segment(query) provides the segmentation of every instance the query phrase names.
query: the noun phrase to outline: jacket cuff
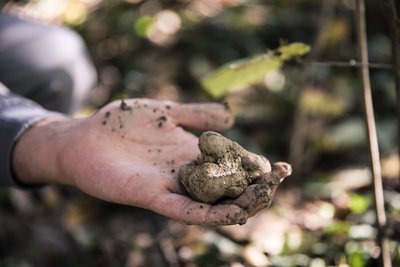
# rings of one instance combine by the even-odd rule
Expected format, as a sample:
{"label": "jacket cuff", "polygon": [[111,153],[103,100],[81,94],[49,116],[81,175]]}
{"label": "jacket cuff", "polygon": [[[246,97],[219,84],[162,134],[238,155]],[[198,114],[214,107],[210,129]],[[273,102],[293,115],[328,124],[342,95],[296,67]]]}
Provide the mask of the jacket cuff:
{"label": "jacket cuff", "polygon": [[12,155],[13,149],[20,136],[35,123],[45,118],[62,115],[60,113],[52,112],[45,109],[36,103],[20,96],[9,93],[4,95],[0,93],[0,185],[24,186],[16,180],[12,170]]}

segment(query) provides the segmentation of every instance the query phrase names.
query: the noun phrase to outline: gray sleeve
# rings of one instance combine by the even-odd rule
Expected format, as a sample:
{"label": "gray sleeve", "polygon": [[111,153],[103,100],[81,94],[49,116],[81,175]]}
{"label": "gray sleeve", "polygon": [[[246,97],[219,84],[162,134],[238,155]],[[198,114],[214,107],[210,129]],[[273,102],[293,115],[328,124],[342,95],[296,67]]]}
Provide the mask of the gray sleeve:
{"label": "gray sleeve", "polygon": [[52,112],[45,109],[34,102],[20,96],[10,93],[0,82],[0,185],[19,185],[18,182],[14,179],[11,166],[11,154],[14,146],[19,137],[34,123],[42,119],[47,117],[59,115],[58,113]]}

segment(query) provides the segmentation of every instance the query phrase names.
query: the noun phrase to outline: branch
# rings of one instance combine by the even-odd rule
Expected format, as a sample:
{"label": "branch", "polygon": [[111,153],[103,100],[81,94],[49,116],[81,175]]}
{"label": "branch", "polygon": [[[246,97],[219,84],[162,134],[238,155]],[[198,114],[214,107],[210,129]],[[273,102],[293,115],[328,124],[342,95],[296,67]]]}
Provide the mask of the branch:
{"label": "branch", "polygon": [[[397,100],[397,114],[398,136],[398,147],[399,159],[400,157],[400,19],[396,9],[396,5],[394,0],[384,0],[383,2],[385,9],[386,14],[388,14],[388,21],[390,28],[392,43],[392,48],[394,71],[396,88]],[[400,172],[399,177],[398,183],[400,184]]]}
{"label": "branch", "polygon": [[300,64],[308,65],[323,66],[331,67],[350,68],[358,68],[364,66],[364,65],[371,69],[385,69],[392,70],[394,65],[382,63],[369,63],[365,65],[360,62],[354,61],[355,60],[351,60],[347,62],[343,61],[325,61],[321,62],[317,61],[299,61]]}
{"label": "branch", "polygon": [[367,128],[368,140],[370,153],[374,192],[375,206],[378,228],[378,240],[381,250],[381,261],[383,267],[391,267],[391,257],[388,239],[384,235],[384,231],[386,224],[386,217],[384,203],[383,189],[381,171],[379,150],[374,115],[369,72],[368,65],[368,54],[365,15],[365,7],[364,0],[357,0],[356,4],[358,48],[360,60],[362,65],[360,69],[360,75],[362,81],[366,124]]}

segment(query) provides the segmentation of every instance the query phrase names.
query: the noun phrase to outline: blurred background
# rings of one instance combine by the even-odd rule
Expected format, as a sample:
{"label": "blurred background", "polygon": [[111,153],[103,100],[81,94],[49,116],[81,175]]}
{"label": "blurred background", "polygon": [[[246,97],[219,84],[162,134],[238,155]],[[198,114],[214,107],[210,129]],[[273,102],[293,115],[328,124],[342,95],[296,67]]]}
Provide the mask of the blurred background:
{"label": "blurred background", "polygon": [[[375,241],[377,233],[367,140],[363,112],[362,88],[357,66],[358,58],[355,24],[355,0],[279,0],[52,0],[8,2],[3,11],[44,23],[65,25],[77,31],[84,39],[98,70],[99,84],[92,92],[89,103],[76,116],[87,116],[111,100],[126,97],[145,97],[186,102],[211,101],[228,102],[237,116],[235,127],[223,133],[249,150],[264,155],[271,161],[289,161],[295,172],[279,188],[271,208],[249,220],[246,225],[212,228],[183,225],[145,210],[108,203],[91,198],[71,188],[48,186],[36,191],[0,188],[0,267],[61,266],[194,266],[310,266],[314,267],[337,266],[377,266],[380,250]],[[366,12],[371,81],[381,158],[385,203],[388,225],[385,233],[389,239],[394,266],[400,266],[400,225],[399,160],[397,154],[396,91],[392,69],[391,41],[387,16],[379,1],[366,0]],[[311,52],[303,58],[289,61],[280,69],[266,74],[262,82],[231,91],[216,100],[201,87],[201,79],[224,64],[238,59],[252,57],[290,42],[302,42],[311,46]]]}

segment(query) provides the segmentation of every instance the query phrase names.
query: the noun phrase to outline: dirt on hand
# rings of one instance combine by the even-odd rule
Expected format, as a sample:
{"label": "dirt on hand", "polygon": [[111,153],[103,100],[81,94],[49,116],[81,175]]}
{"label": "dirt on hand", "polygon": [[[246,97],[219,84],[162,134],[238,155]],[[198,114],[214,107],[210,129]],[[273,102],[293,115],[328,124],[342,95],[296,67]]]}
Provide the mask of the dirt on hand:
{"label": "dirt on hand", "polygon": [[196,160],[182,166],[179,173],[179,179],[186,189],[194,199],[206,203],[213,204],[217,202],[237,204],[250,214],[254,211],[269,206],[272,200],[276,188],[285,177],[291,174],[291,168],[289,164],[282,162],[271,165],[269,161],[264,157],[250,152],[246,150],[237,143],[215,132],[208,131],[203,133],[199,139],[200,154]]}

